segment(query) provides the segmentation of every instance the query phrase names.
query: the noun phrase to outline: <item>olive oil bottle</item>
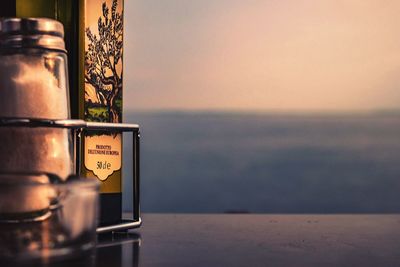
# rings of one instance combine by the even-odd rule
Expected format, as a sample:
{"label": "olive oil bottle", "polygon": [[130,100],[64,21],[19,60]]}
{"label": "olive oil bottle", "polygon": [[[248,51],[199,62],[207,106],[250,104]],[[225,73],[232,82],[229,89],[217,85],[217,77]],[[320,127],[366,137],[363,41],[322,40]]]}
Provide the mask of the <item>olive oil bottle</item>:
{"label": "olive oil bottle", "polygon": [[[79,89],[79,111],[80,117],[88,121],[116,123],[122,123],[123,37],[123,0],[79,0],[79,7]],[[101,223],[105,225],[117,223],[121,220],[122,196],[122,133],[86,132],[84,137],[82,170],[83,175],[90,177],[96,176],[102,183],[101,188]]]}
{"label": "olive oil bottle", "polygon": [[[68,66],[70,90],[70,106],[72,118],[96,122],[122,123],[123,59],[123,0],[0,0],[0,17],[49,17],[60,21],[64,24],[66,48],[68,52]],[[122,199],[122,134],[109,132],[95,131],[83,133],[81,151],[80,174],[87,177],[95,177],[101,181],[100,208],[100,225],[106,225],[119,223],[121,219]]]}

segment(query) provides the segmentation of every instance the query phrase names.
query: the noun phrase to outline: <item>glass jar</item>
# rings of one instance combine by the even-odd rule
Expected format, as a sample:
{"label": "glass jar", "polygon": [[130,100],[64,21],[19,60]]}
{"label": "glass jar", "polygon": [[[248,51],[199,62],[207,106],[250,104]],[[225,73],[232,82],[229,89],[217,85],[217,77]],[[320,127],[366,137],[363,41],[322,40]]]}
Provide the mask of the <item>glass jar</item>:
{"label": "glass jar", "polygon": [[[0,118],[18,118],[55,120],[70,119],[68,78],[67,73],[67,56],[63,39],[64,33],[62,24],[54,20],[42,18],[5,18],[0,20]],[[2,150],[0,154],[0,171],[7,172],[17,171],[54,173],[64,179],[75,171],[75,164],[73,158],[73,141],[69,129],[33,127],[0,127],[0,146]]]}
{"label": "glass jar", "polygon": [[98,214],[98,199],[99,183],[93,179],[87,179],[71,176],[65,182],[60,180],[57,176],[37,173],[33,174],[25,173],[0,173],[0,266],[14,266],[17,262],[24,266],[40,266],[45,263],[78,257],[82,257],[93,249],[96,243],[96,230]]}

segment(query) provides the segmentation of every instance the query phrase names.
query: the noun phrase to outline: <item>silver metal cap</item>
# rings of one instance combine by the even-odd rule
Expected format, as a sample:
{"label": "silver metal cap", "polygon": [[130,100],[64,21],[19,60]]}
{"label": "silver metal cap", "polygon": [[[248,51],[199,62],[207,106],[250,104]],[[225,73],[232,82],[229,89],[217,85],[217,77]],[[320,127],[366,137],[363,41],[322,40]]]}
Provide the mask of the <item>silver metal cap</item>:
{"label": "silver metal cap", "polygon": [[58,22],[58,21],[46,18],[2,18],[0,21],[0,48],[44,48],[65,51],[64,36],[64,29],[62,23]]}

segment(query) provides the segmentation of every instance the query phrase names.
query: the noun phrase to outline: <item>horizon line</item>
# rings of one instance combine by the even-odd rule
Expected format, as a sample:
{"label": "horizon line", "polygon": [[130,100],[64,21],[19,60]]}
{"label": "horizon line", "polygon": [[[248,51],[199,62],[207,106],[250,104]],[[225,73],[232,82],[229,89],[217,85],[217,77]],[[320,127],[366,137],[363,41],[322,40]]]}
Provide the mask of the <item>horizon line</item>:
{"label": "horizon line", "polygon": [[285,110],[281,109],[217,109],[213,108],[209,109],[189,109],[167,108],[157,108],[153,109],[145,108],[140,108],[136,109],[129,108],[131,109],[125,109],[122,114],[135,112],[142,113],[202,113],[206,114],[212,113],[229,114],[233,113],[248,114],[267,114],[290,115],[305,115],[303,114],[312,115],[377,115],[400,115],[400,109],[378,109],[362,110],[358,109],[350,110],[332,110],[326,109],[316,110],[294,109]]}

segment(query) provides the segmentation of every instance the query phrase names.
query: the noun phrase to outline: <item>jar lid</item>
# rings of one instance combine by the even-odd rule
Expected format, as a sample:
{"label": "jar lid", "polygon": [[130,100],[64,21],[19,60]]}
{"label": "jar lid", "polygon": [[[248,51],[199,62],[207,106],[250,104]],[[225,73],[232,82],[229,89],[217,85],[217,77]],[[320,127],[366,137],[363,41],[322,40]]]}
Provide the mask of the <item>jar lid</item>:
{"label": "jar lid", "polygon": [[52,19],[44,18],[2,18],[0,21],[0,48],[44,48],[65,51],[64,36],[64,29],[62,23]]}

